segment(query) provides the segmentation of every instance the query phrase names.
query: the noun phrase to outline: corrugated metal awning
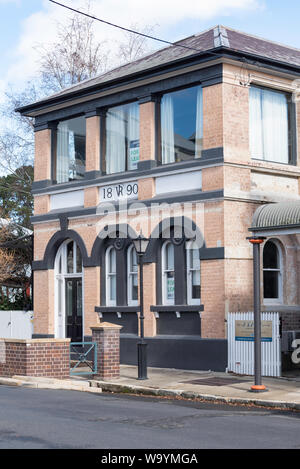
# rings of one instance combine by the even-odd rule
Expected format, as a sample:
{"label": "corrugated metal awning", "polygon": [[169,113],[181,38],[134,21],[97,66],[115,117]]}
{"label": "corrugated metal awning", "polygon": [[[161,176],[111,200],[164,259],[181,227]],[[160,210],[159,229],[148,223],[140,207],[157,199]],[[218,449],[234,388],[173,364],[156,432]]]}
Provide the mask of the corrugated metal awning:
{"label": "corrugated metal awning", "polygon": [[263,205],[258,208],[254,214],[250,231],[259,232],[263,235],[265,231],[278,231],[282,232],[283,230],[291,232],[300,232],[300,201],[285,202]]}

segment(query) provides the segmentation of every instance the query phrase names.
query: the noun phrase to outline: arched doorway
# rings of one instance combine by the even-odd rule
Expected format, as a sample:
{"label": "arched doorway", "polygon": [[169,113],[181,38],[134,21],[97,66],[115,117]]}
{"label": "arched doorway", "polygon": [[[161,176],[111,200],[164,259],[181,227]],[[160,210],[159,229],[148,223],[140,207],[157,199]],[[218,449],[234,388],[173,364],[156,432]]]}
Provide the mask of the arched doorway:
{"label": "arched doorway", "polygon": [[75,241],[69,239],[64,242],[58,250],[55,261],[55,338],[70,338],[72,342],[81,342],[83,338],[83,270],[82,257],[80,249]]}

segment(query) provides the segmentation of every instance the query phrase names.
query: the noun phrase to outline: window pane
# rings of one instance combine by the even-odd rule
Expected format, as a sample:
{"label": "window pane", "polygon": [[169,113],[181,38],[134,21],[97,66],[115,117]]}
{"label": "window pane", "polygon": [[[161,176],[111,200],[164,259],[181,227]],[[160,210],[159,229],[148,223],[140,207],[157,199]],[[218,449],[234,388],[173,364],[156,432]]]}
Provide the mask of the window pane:
{"label": "window pane", "polygon": [[69,242],[67,245],[67,273],[73,273],[73,264],[74,250],[74,246],[73,242]]}
{"label": "window pane", "polygon": [[264,271],[264,298],[267,299],[277,299],[279,296],[279,290],[278,288],[279,282],[278,280],[279,274],[278,272],[270,271]]}
{"label": "window pane", "polygon": [[130,170],[137,169],[137,164],[139,160],[139,107],[138,103],[132,103],[116,107],[115,107],[108,110],[106,120],[106,173],[109,174]]}
{"label": "window pane", "polygon": [[265,244],[263,252],[263,267],[266,269],[277,269],[279,268],[279,264],[278,251],[277,247],[274,242],[269,241]]}
{"label": "window pane", "polygon": [[72,316],[73,312],[73,284],[72,280],[67,280],[66,283],[66,315],[68,316]]}
{"label": "window pane", "polygon": [[131,262],[130,271],[133,272],[138,272],[137,255],[135,248],[131,249]]}
{"label": "window pane", "polygon": [[61,274],[62,272],[62,254],[60,254],[58,266],[58,273]]}
{"label": "window pane", "polygon": [[250,100],[250,146],[252,158],[256,158],[281,163],[289,163],[289,128],[288,105],[288,99],[286,94],[276,91],[251,87],[249,96]]}
{"label": "window pane", "polygon": [[175,298],[175,279],[174,272],[168,272],[166,276],[166,283],[167,281],[166,290],[167,299],[170,300],[174,300]]}
{"label": "window pane", "polygon": [[191,266],[193,269],[200,270],[200,256],[199,249],[191,249]]}
{"label": "window pane", "polygon": [[203,116],[202,93],[202,88],[198,86],[166,94],[162,97],[161,104],[161,142],[162,162],[163,164],[192,159],[201,156],[203,132]]}
{"label": "window pane", "polygon": [[109,264],[108,262],[109,269],[109,273],[116,273],[116,251],[113,247],[109,252]]}
{"label": "window pane", "polygon": [[56,160],[56,179],[58,183],[66,182],[83,178],[85,173],[85,163],[86,125],[84,116],[60,122],[57,127],[57,137]]}
{"label": "window pane", "polygon": [[166,250],[166,270],[174,270],[174,245],[170,243],[168,243]]}
{"label": "window pane", "polygon": [[200,271],[198,270],[192,272],[192,298],[195,299],[200,299]]}
{"label": "window pane", "polygon": [[80,279],[77,283],[77,316],[82,316],[82,282]]}
{"label": "window pane", "polygon": [[82,258],[80,249],[77,244],[76,253],[76,267],[77,273],[81,273],[82,271]]}
{"label": "window pane", "polygon": [[116,276],[114,275],[110,275],[109,279],[110,287],[109,293],[110,295],[110,300],[115,302],[116,300]]}
{"label": "window pane", "polygon": [[136,274],[135,273],[132,277],[132,300],[138,300],[138,275]]}

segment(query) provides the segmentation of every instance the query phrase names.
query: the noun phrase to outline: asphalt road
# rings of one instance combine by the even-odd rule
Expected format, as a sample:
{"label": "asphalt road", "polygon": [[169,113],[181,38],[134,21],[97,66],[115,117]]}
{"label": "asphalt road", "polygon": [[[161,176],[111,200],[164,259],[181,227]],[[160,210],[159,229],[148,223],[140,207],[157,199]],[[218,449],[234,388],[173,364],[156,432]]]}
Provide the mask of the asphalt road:
{"label": "asphalt road", "polygon": [[0,386],[0,449],[90,449],[94,448],[117,449],[164,449],[263,448],[269,449],[300,448],[300,436],[299,431],[300,413],[200,403],[192,402],[106,394],[95,395],[82,392],[70,391],[29,389],[24,388]]}

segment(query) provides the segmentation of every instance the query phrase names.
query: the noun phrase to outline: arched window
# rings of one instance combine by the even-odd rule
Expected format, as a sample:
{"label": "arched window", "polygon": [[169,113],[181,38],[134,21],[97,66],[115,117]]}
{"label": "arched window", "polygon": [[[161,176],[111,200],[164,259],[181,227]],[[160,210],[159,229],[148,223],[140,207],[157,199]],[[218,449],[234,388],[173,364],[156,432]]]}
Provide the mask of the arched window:
{"label": "arched window", "polygon": [[200,305],[201,292],[200,279],[200,250],[194,241],[185,242],[175,238],[175,240],[168,240],[163,243],[161,249],[161,290],[158,291],[158,296],[161,300],[163,305],[171,305],[175,304],[182,305]]}
{"label": "arched window", "polygon": [[170,241],[166,241],[162,247],[162,294],[163,304],[175,304],[175,275],[174,252],[174,245]]}
{"label": "arched window", "polygon": [[81,252],[75,241],[71,240],[67,240],[62,244],[57,253],[55,264],[55,269],[57,274],[61,274],[65,275],[70,274],[82,274],[82,257]]}
{"label": "arched window", "polygon": [[271,241],[267,241],[264,247],[263,254],[263,272],[264,294],[264,300],[269,301],[282,301],[282,256],[281,249],[278,243]]}
{"label": "arched window", "polygon": [[116,253],[116,249],[111,245],[106,252],[106,302],[107,306],[115,306],[117,298],[116,292],[117,282],[117,270]]}
{"label": "arched window", "polygon": [[127,281],[128,301],[128,305],[138,305],[138,269],[137,256],[136,251],[133,245],[130,245],[127,251]]}
{"label": "arched window", "polygon": [[186,253],[187,275],[187,303],[192,305],[195,304],[199,304],[201,296],[200,275],[200,252],[198,246],[193,242],[189,242],[186,246]]}

